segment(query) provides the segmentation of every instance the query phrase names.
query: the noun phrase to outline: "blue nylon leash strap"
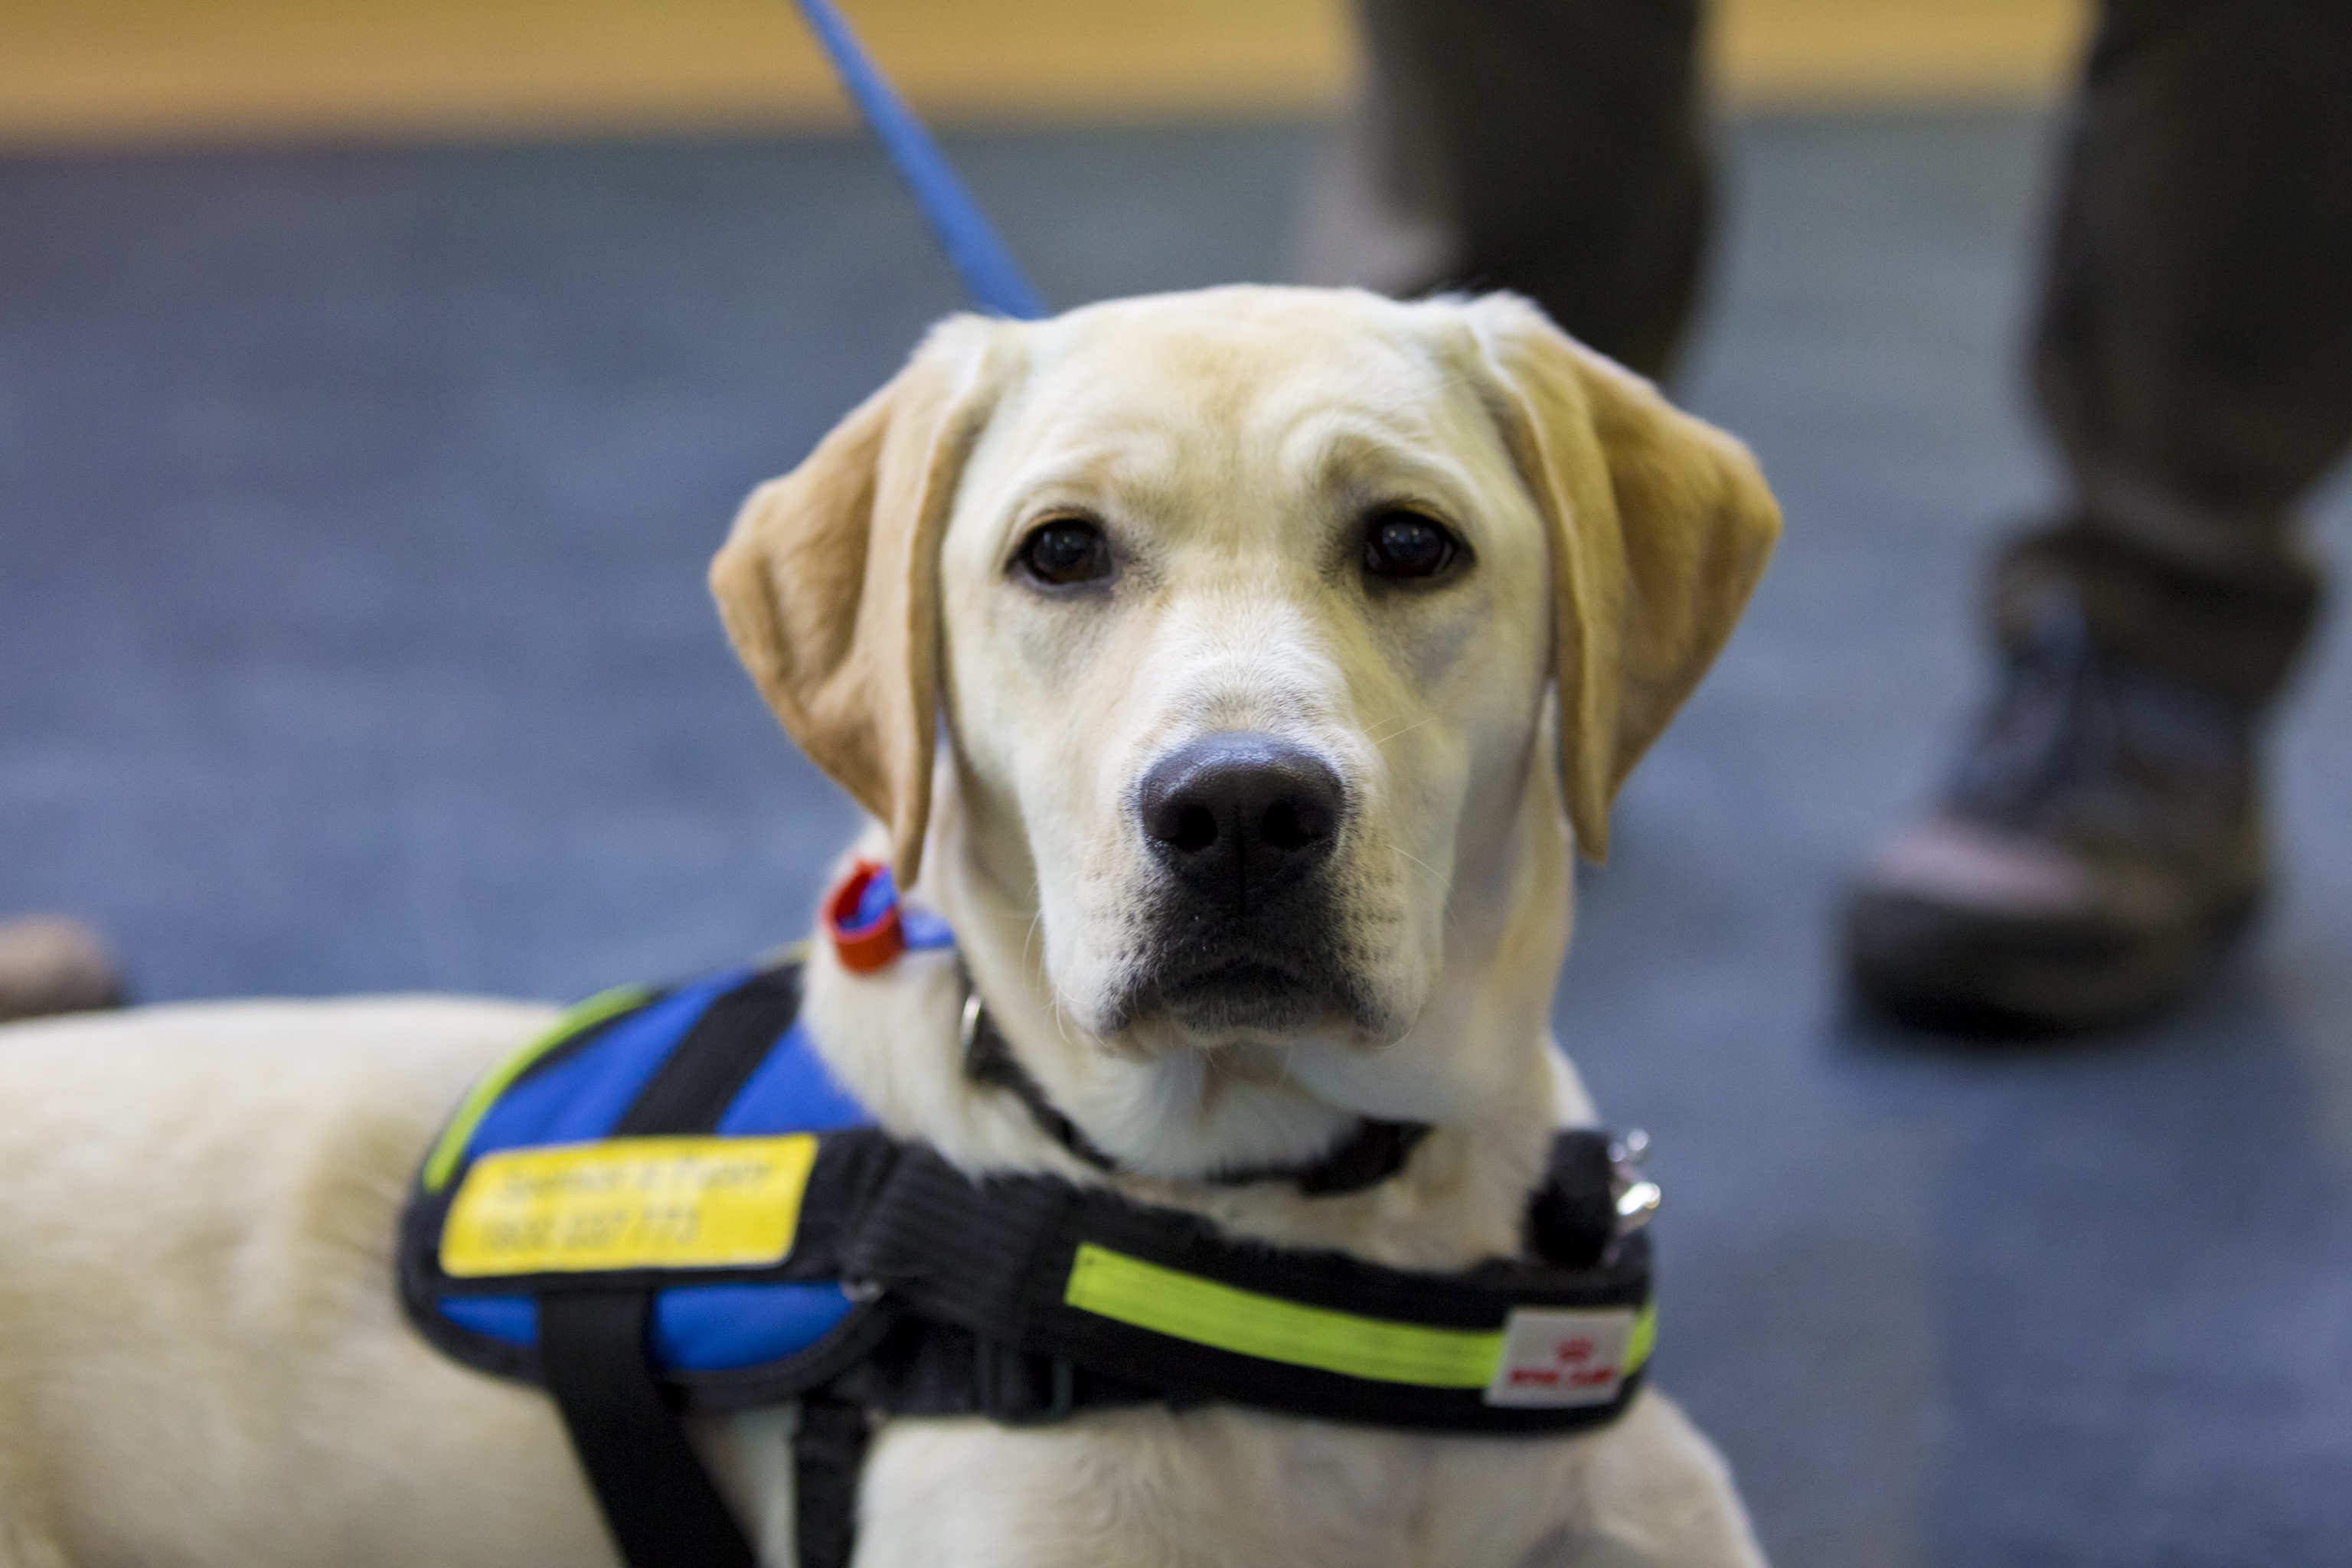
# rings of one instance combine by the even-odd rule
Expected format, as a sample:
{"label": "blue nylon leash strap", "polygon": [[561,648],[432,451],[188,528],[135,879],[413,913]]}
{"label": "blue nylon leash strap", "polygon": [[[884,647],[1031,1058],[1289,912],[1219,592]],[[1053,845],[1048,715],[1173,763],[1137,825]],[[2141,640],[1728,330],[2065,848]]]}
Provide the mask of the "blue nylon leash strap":
{"label": "blue nylon leash strap", "polygon": [[1049,313],[1013,257],[929,132],[877,68],[831,0],[795,0],[799,10],[828,56],[842,84],[898,171],[974,304],[985,311],[1017,320],[1036,320]]}

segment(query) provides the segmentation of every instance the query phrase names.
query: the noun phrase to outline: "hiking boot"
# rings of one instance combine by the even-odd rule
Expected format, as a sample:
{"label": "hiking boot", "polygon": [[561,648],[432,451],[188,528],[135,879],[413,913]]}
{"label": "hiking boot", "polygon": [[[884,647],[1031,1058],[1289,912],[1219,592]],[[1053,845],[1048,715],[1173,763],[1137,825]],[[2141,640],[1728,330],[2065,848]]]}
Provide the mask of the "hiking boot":
{"label": "hiking boot", "polygon": [[1904,1022],[1968,1034],[2031,1035],[2092,1031],[2139,1018],[2175,1000],[2208,970],[2261,902],[2267,858],[2253,758],[2251,714],[2100,652],[2076,606],[2053,598],[2009,656],[2001,682],[1938,813],[1885,843],[1857,878],[1847,909],[1845,940],[1852,977],[1863,997]]}
{"label": "hiking boot", "polygon": [[33,917],[0,921],[0,1023],[51,1015],[119,1006],[123,989],[106,947],[96,934],[77,921],[53,917]]}

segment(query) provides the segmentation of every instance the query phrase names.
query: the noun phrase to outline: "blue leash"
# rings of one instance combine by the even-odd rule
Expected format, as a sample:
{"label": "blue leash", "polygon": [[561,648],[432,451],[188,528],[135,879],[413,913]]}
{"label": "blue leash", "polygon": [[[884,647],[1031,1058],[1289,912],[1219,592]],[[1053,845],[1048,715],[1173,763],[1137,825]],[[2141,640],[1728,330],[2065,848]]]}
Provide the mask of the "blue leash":
{"label": "blue leash", "polygon": [[924,127],[873,63],[831,0],[795,0],[800,11],[831,59],[840,79],[909,191],[972,301],[984,310],[1013,319],[1035,320],[1049,313],[995,231]]}

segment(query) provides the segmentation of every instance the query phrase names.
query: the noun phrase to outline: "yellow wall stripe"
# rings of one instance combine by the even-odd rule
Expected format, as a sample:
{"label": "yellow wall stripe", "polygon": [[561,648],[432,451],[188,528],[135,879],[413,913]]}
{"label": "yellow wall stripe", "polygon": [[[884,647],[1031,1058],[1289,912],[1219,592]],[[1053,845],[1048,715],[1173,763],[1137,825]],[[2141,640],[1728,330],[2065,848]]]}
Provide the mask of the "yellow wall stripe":
{"label": "yellow wall stripe", "polygon": [[1485,1388],[1493,1376],[1505,1342],[1502,1331],[1456,1330],[1391,1321],[1292,1302],[1155,1265],[1088,1242],[1079,1247],[1064,1297],[1070,1306],[1150,1331],[1235,1353],[1372,1380],[1444,1388]]}
{"label": "yellow wall stripe", "polygon": [[[0,145],[60,145],[286,138],[707,132],[849,122],[828,68],[783,0],[411,0],[400,5],[337,0],[22,0],[0,5]],[[1089,121],[1164,117],[1328,113],[1341,102],[1356,72],[1355,23],[1342,0],[849,0],[844,7],[884,67],[919,110],[942,121]],[[1714,0],[1708,28],[1714,78],[1730,102],[1804,105],[2044,98],[2070,76],[2088,7],[2082,0]]]}

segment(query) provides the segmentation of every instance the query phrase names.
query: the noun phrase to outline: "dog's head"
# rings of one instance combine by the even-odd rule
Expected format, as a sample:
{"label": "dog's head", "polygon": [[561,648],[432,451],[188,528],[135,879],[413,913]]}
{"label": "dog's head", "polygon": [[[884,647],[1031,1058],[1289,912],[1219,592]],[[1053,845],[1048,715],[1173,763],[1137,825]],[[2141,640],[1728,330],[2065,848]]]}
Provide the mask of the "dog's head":
{"label": "dog's head", "polygon": [[[1564,903],[1565,839],[1525,826],[1565,814],[1588,855],[1605,853],[1611,797],[1723,644],[1778,532],[1777,510],[1747,452],[1507,295],[1403,305],[1353,291],[1233,288],[1101,305],[1034,325],[954,318],[794,471],[753,493],[712,572],[734,647],[801,747],[889,828],[900,885],[912,885],[925,851],[940,715],[951,740],[961,855],[1014,931],[1066,1023],[1129,1058],[1343,1037],[1352,1048],[1392,1043],[1415,1024],[1458,947],[1500,942],[1530,854],[1561,861],[1549,896]],[[1538,746],[1557,691],[1557,749]]]}

